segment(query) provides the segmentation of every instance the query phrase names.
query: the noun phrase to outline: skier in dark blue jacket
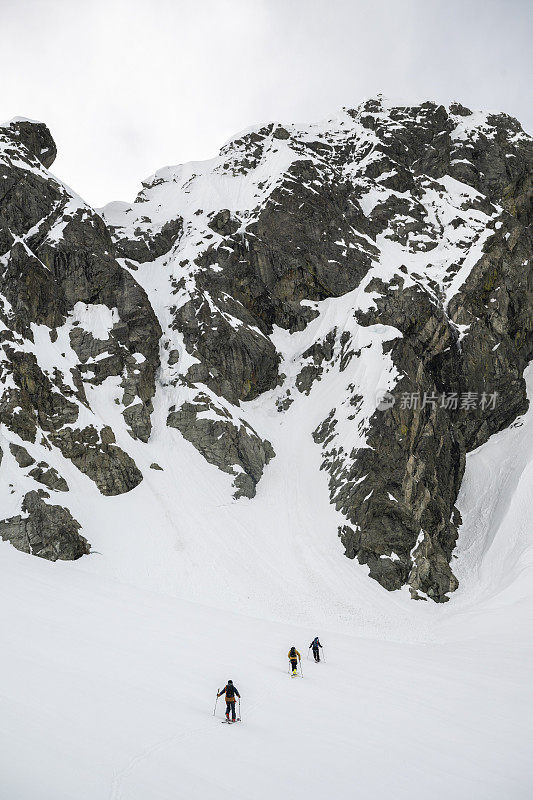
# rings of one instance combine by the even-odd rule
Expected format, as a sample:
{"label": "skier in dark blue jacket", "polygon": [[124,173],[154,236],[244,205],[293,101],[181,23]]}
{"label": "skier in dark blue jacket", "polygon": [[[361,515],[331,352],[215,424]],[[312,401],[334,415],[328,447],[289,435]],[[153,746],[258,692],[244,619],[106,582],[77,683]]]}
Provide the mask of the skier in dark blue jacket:
{"label": "skier in dark blue jacket", "polygon": [[315,637],[309,647],[313,649],[312,650],[315,662],[319,663],[320,659],[320,655],[319,648],[323,648],[320,642],[318,637]]}

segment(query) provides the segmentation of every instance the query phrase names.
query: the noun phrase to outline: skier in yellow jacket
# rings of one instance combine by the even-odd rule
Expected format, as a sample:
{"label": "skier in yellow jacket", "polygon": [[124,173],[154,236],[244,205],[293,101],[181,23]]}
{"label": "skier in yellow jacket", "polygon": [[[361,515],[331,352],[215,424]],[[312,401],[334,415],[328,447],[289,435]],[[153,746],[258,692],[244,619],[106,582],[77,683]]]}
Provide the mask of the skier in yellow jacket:
{"label": "skier in yellow jacket", "polygon": [[240,698],[240,693],[234,685],[232,680],[228,680],[227,684],[222,690],[217,693],[217,698],[225,694],[226,706],[226,720],[230,723],[230,712],[232,716],[232,722],[236,722],[236,697]]}
{"label": "skier in yellow jacket", "polygon": [[288,657],[290,662],[292,674],[295,675],[297,674],[297,666],[299,661],[301,661],[301,655],[293,645],[288,652]]}

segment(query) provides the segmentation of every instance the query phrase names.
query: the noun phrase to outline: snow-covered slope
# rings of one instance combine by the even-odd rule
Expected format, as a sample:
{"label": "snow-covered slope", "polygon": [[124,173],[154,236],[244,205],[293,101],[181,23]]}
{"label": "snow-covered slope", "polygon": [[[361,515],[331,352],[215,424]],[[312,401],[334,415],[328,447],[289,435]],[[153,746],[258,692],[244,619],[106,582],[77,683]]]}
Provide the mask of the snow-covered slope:
{"label": "snow-covered slope", "polygon": [[[531,142],[514,119],[428,103],[407,109],[376,99],[315,126],[266,125],[235,136],[212,161],[165,168],[147,180],[134,204],[112,203],[97,213],[49,172],[56,148],[46,126],[18,118],[0,128],[0,491],[1,626],[6,657],[0,662],[0,796],[10,800],[133,800],[183,798],[363,797],[520,798],[530,797],[531,671],[532,558],[533,384],[533,279],[531,271]],[[243,694],[243,723],[230,729],[212,715],[215,691],[231,676]],[[304,679],[288,678],[286,653],[293,643],[303,652],[318,632],[326,648],[326,663],[304,662]],[[401,398],[433,398],[412,408]]]}

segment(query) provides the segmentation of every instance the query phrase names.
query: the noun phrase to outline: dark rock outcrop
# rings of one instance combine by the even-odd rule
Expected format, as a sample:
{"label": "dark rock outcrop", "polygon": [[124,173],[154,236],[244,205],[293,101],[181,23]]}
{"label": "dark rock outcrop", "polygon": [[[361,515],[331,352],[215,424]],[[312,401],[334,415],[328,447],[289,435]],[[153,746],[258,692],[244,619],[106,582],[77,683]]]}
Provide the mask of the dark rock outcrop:
{"label": "dark rock outcrop", "polygon": [[[518,126],[502,117],[494,118],[494,133],[476,138],[476,156],[468,170],[451,170],[450,119],[437,109],[434,119],[439,123],[430,140],[438,136],[439,146],[432,144],[430,153],[423,149],[427,136],[417,137],[419,124],[406,125],[405,149],[399,136],[394,139],[394,155],[416,175],[422,160],[424,172],[437,176],[448,173],[486,193],[485,210],[492,208],[491,233],[480,256],[448,305],[428,286],[404,287],[401,275],[388,284],[375,283],[375,308],[357,317],[363,325],[386,324],[403,333],[387,350],[401,377],[393,390],[397,405],[375,413],[368,423],[367,447],[347,458],[340,469],[337,447],[327,448],[334,421],[317,433],[318,442],[326,442],[324,467],[329,470],[331,498],[352,524],[339,531],[348,556],[357,557],[386,588],[395,589],[406,583],[437,601],[445,601],[458,584],[449,566],[460,520],[455,504],[462,480],[466,453],[484,443],[494,433],[503,429],[528,408],[522,373],[533,355],[533,274],[531,270],[531,145],[524,136],[517,156],[512,141]],[[401,407],[400,397],[432,398],[424,407]],[[467,155],[467,143],[455,147],[452,155]],[[491,205],[496,201],[511,209],[500,213]],[[444,398],[456,397],[456,403],[443,408]],[[505,199],[519,196],[517,203]],[[461,337],[457,331],[467,329]]]}
{"label": "dark rock outcrop", "polygon": [[[205,394],[199,394],[194,398],[194,402],[185,403],[176,411],[171,410],[167,422],[170,427],[177,428],[186,439],[191,442],[207,461],[225,472],[235,475],[234,483],[237,499],[242,496],[253,498],[256,493],[256,486],[262,476],[264,468],[275,454],[270,442],[260,438],[248,423],[236,423],[224,409],[212,403]],[[207,412],[210,417],[198,416]]]}
{"label": "dark rock outcrop", "polygon": [[68,510],[60,506],[47,504],[44,499],[45,494],[33,491],[26,494],[22,506],[23,514],[0,522],[0,537],[21,551],[53,561],[60,560],[75,560],[90,552],[90,546],[87,541],[79,532],[81,526],[72,516]]}
{"label": "dark rock outcrop", "polygon": [[123,450],[114,443],[115,439],[111,428],[106,427],[99,431],[91,426],[82,429],[64,428],[49,436],[50,442],[58,447],[64,456],[72,461],[78,469],[94,481],[103,495],[108,496],[118,495],[129,491],[136,487],[142,480],[142,474],[131,457]]}
{"label": "dark rock outcrop", "polygon": [[[0,174],[3,180],[0,201],[0,294],[6,299],[0,307],[0,373],[5,387],[0,394],[0,421],[24,440],[37,445],[56,446],[98,485],[103,494],[113,495],[132,489],[143,477],[128,454],[111,442],[99,441],[98,424],[74,428],[81,414],[91,411],[86,389],[103,384],[109,378],[119,378],[127,428],[132,436],[147,442],[151,429],[151,413],[159,355],[161,329],[144,290],[117,261],[110,233],[100,216],[46,171],[55,157],[56,147],[46,125],[17,119],[0,128]],[[67,492],[68,486],[60,474],[42,459],[27,475],[53,490]],[[60,331],[65,351],[52,371],[41,362],[42,335],[55,344]],[[33,464],[23,447],[10,445],[21,469]],[[90,328],[107,315],[110,322],[101,340]],[[179,235],[179,227],[166,226],[161,237]]]}

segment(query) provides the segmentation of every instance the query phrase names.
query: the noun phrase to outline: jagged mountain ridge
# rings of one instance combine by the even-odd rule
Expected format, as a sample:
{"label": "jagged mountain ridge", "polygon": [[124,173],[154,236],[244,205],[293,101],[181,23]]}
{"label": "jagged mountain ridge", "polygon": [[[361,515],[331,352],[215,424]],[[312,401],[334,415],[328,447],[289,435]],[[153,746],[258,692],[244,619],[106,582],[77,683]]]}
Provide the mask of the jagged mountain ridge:
{"label": "jagged mountain ridge", "polygon": [[[254,128],[230,141],[215,160],[161,170],[147,181],[134,204],[112,203],[97,214],[48,172],[56,149],[46,126],[16,119],[1,128],[2,158],[0,216],[2,252],[2,392],[0,411],[4,465],[11,479],[10,512],[0,524],[0,535],[21,549],[51,558],[76,558],[89,550],[90,530],[79,531],[60,464],[67,458],[108,497],[134,490],[144,476],[129,453],[125,434],[147,443],[152,431],[153,401],[158,391],[166,407],[162,419],[211,463],[233,477],[235,496],[252,498],[275,449],[261,428],[257,405],[282,419],[293,403],[313,421],[309,433],[321,449],[331,499],[344,520],[338,529],[347,555],[369,566],[369,574],[390,590],[409,584],[412,594],[445,601],[458,584],[449,566],[460,521],[455,506],[467,453],[510,424],[527,406],[523,372],[531,357],[531,139],[506,115],[474,114],[460,105],[395,107],[378,98],[319,125]],[[442,408],[438,401],[419,408],[402,407],[400,395],[438,396],[451,393],[498,394],[495,408]],[[102,386],[111,387],[117,414],[97,408],[91,397]],[[377,410],[380,389],[394,393],[394,407]]]}

